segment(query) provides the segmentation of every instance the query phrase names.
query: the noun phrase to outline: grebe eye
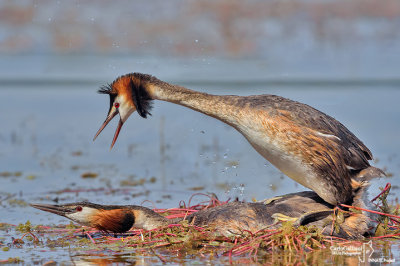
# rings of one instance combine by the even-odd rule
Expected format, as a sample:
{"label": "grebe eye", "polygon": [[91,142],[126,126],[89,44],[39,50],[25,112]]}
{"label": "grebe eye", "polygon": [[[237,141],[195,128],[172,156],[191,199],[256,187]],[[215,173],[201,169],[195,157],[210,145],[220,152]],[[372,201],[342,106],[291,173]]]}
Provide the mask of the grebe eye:
{"label": "grebe eye", "polygon": [[114,103],[115,108],[117,108],[121,105],[119,103]]}
{"label": "grebe eye", "polygon": [[76,211],[80,212],[81,210],[82,212],[82,207],[81,206],[77,206],[76,209]]}

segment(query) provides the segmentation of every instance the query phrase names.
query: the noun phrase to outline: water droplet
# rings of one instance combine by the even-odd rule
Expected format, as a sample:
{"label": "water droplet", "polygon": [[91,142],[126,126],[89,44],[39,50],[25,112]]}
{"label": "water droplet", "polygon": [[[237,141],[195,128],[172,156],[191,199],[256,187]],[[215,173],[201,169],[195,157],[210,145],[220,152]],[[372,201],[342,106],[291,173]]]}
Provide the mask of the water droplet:
{"label": "water droplet", "polygon": [[198,43],[200,41],[196,39],[195,42]]}
{"label": "water droplet", "polygon": [[244,195],[244,191],[245,187],[244,184],[240,184],[239,187],[240,192],[240,196],[243,196]]}

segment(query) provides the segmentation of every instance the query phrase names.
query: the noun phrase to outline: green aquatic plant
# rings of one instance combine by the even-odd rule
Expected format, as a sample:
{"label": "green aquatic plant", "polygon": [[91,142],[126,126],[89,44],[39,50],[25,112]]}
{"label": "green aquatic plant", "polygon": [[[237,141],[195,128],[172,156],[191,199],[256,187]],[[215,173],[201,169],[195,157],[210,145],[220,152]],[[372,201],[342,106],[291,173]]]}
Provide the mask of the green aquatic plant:
{"label": "green aquatic plant", "polygon": [[10,264],[23,263],[24,261],[18,257],[11,257],[5,260],[0,260],[0,264]]}
{"label": "green aquatic plant", "polygon": [[24,233],[31,232],[32,228],[31,222],[29,220],[24,224],[19,224],[16,228],[16,230],[22,233]]}
{"label": "green aquatic plant", "polygon": [[[168,262],[170,258],[178,256],[185,258],[195,257],[218,258],[225,257],[230,261],[240,261],[245,263],[275,261],[280,263],[284,262],[289,264],[300,263],[323,263],[325,258],[331,256],[330,247],[335,246],[344,247],[348,245],[361,246],[367,241],[376,239],[376,244],[384,244],[391,239],[400,238],[399,205],[391,205],[387,199],[390,191],[389,183],[374,200],[378,210],[367,210],[357,207],[348,206],[348,211],[336,209],[331,219],[325,225],[332,230],[337,230],[344,221],[346,216],[363,212],[371,212],[377,214],[375,223],[376,227],[375,232],[364,240],[351,241],[335,237],[324,235],[319,228],[312,226],[296,226],[290,221],[283,222],[279,220],[280,226],[266,228],[257,232],[244,231],[240,234],[228,237],[215,234],[215,228],[209,227],[200,227],[190,224],[187,220],[183,220],[176,224],[172,224],[151,230],[134,230],[121,234],[111,234],[84,227],[76,226],[72,223],[59,227],[39,226],[33,227],[29,221],[16,227],[15,230],[23,235],[14,243],[20,246],[24,245],[23,238],[29,235],[32,239],[26,238],[30,242],[34,242],[38,247],[43,246],[53,249],[61,247],[69,247],[72,253],[76,252],[89,255],[95,253],[108,251],[112,254],[125,254],[130,251],[131,253],[156,256],[162,263]],[[215,197],[207,195],[208,200],[191,206],[192,197],[188,203],[182,201],[178,208],[154,210],[167,218],[183,218],[189,214],[204,209],[226,204],[226,201],[220,201]],[[336,263],[345,263],[345,259],[333,256]],[[205,195],[198,193],[193,196]],[[240,260],[246,257],[250,260]],[[38,241],[43,238],[47,240]]]}

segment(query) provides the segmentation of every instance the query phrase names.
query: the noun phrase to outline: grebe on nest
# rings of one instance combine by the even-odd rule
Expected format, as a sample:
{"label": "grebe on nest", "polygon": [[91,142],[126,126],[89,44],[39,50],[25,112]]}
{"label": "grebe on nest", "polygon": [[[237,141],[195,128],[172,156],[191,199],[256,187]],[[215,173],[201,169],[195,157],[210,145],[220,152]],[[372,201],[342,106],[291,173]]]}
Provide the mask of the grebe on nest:
{"label": "grebe on nest", "polygon": [[[242,202],[232,202],[215,207],[204,209],[189,215],[184,219],[197,226],[213,228],[217,234],[228,236],[240,234],[245,231],[256,232],[263,229],[275,229],[282,225],[276,220],[292,220],[296,226],[302,225],[315,226],[322,230],[322,234],[351,239],[360,238],[369,231],[370,213],[364,211],[360,213],[344,213],[344,220],[332,231],[332,224],[335,218],[334,213],[335,207],[327,203],[312,191],[305,191],[277,197],[263,202],[246,203]],[[32,207],[66,217],[77,223],[108,232],[122,233],[134,228],[150,230],[164,226],[181,222],[184,218],[168,219],[148,208],[135,205],[101,205],[88,202],[79,202],[61,205],[31,204]],[[353,201],[354,206],[365,208],[365,192],[367,185],[365,184],[356,191]]]}

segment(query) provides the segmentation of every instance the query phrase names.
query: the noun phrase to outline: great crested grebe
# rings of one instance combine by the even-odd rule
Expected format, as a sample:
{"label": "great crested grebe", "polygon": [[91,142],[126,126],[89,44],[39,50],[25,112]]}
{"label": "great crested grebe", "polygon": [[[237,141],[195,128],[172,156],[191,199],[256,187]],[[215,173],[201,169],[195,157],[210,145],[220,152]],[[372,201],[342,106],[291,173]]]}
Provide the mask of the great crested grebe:
{"label": "great crested grebe", "polygon": [[[263,202],[250,203],[238,202],[233,202],[212,208],[204,209],[190,215],[185,218],[188,222],[198,226],[208,227],[215,230],[217,234],[228,236],[244,233],[244,230],[254,232],[267,228],[272,229],[278,228],[281,224],[276,221],[290,219],[297,225],[315,226],[322,230],[323,234],[352,239],[361,237],[368,232],[370,225],[370,219],[367,212],[345,214],[344,220],[332,231],[332,227],[334,207],[323,200],[313,191],[305,191],[286,195]],[[32,207],[66,217],[77,223],[108,232],[122,233],[134,228],[150,230],[171,224],[181,222],[184,218],[168,219],[148,208],[134,205],[123,206],[119,205],[102,205],[86,202],[79,202],[63,205],[31,204]],[[365,184],[355,194],[352,205],[366,209]]]}
{"label": "great crested grebe", "polygon": [[307,105],[278,96],[272,95],[241,96],[225,95],[212,95],[191,90],[162,81],[153,76],[139,73],[131,73],[117,78],[111,84],[100,89],[99,93],[110,95],[110,102],[109,111],[106,119],[96,134],[94,140],[110,121],[119,113],[120,119],[111,145],[112,149],[123,124],[135,110],[145,119],[150,113],[152,100],[162,100],[185,106],[220,120],[230,125],[239,131],[260,154],[289,177],[306,187],[314,191],[327,202],[333,205],[349,202],[352,198],[352,190],[361,184],[353,178],[365,175],[384,176],[383,171],[371,166],[368,161],[373,159],[372,153],[362,142],[343,125],[333,118]]}

